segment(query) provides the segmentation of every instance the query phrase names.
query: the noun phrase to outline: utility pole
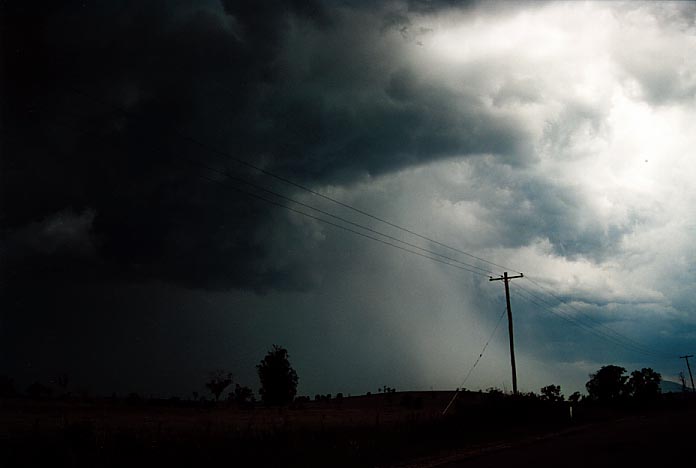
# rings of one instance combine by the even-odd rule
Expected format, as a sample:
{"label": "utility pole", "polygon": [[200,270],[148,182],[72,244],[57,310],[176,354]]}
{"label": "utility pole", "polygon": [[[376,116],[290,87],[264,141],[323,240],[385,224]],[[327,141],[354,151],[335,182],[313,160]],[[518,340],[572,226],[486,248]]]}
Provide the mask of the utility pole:
{"label": "utility pole", "polygon": [[691,370],[688,359],[691,357],[695,357],[692,355],[687,355],[683,356],[680,356],[680,358],[685,359],[689,373],[692,386],[692,391],[696,392],[696,388],[694,386],[694,382]]}
{"label": "utility pole", "polygon": [[504,272],[504,275],[498,278],[489,277],[489,281],[496,281],[500,280],[504,281],[506,297],[507,310],[509,337],[509,341],[512,373],[513,393],[516,396],[518,392],[517,384],[516,367],[514,349],[513,324],[509,288],[509,281],[516,278],[521,278],[525,276],[522,274],[515,276],[508,276],[508,272]]}

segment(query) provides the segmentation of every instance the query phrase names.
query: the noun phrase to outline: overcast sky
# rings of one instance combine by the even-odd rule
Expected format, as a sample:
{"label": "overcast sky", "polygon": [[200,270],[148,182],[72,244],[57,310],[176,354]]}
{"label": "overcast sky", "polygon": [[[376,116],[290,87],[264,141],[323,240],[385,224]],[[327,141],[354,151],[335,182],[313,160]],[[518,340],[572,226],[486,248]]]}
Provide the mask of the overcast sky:
{"label": "overcast sky", "polygon": [[[692,3],[512,3],[433,1],[182,1],[4,2],[0,5],[1,238],[0,373],[12,376],[21,386],[68,372],[75,390],[168,395],[201,392],[208,371],[223,368],[233,373],[235,382],[258,389],[255,366],[274,343],[285,346],[298,373],[300,393],[363,393],[387,385],[402,390],[457,388],[491,336],[490,344],[465,386],[511,388],[506,319],[492,335],[505,306],[503,283],[488,281],[488,275],[523,272],[527,278],[511,281],[519,387],[528,392],[554,382],[567,394],[583,389],[589,373],[609,363],[632,370],[650,366],[672,381],[686,368],[678,356],[696,351],[696,183],[696,5]],[[301,189],[307,188],[429,238],[418,237]],[[355,230],[442,261],[437,262],[356,234]]]}

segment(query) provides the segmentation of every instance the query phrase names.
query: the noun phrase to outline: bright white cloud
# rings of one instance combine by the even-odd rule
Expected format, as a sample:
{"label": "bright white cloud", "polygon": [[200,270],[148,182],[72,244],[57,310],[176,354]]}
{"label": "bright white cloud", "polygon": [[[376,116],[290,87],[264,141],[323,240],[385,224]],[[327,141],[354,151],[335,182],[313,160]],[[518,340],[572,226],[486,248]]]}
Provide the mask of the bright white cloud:
{"label": "bright white cloud", "polygon": [[[494,155],[439,162],[333,191],[335,195],[449,244],[527,272],[573,303],[553,309],[581,319],[580,310],[649,346],[668,344],[677,323],[693,323],[696,315],[685,306],[694,303],[690,277],[696,257],[692,241],[695,230],[696,170],[692,152],[696,146],[695,61],[689,52],[696,46],[694,32],[674,27],[652,8],[633,8],[611,3],[556,3],[498,14],[470,13],[422,16],[412,21],[425,32],[416,42],[405,41],[405,60],[429,87],[447,89],[460,98],[463,111],[471,94],[480,97],[487,113],[520,122],[534,138],[535,156],[522,167],[512,168]],[[473,338],[463,349],[450,346],[480,322],[475,312],[466,315],[460,328],[449,323],[431,334],[421,321],[414,322],[410,306],[397,300],[388,307],[402,307],[407,317],[394,318],[426,375],[452,386],[451,371],[457,372],[457,352],[474,357],[481,340]],[[540,355],[544,345],[520,341],[521,354],[529,359],[526,376],[538,384],[556,374],[544,368],[563,368],[550,354]],[[495,297],[500,291],[482,292],[481,285],[452,282],[445,308],[479,294]],[[449,281],[444,266],[418,266],[423,291]],[[575,350],[580,376],[567,377],[577,389],[594,361],[581,346]],[[506,350],[504,341],[494,346],[492,369],[500,376]],[[536,334],[538,339],[557,341],[558,327]],[[479,386],[497,385],[483,369],[475,381]],[[469,304],[490,313],[491,303]],[[657,360],[652,365],[670,367],[680,364]],[[525,320],[525,311],[535,306],[525,305],[518,320]],[[570,324],[568,333],[583,337]],[[675,5],[662,5],[662,13]],[[410,335],[411,325],[420,332]],[[673,346],[688,344],[682,339]]]}

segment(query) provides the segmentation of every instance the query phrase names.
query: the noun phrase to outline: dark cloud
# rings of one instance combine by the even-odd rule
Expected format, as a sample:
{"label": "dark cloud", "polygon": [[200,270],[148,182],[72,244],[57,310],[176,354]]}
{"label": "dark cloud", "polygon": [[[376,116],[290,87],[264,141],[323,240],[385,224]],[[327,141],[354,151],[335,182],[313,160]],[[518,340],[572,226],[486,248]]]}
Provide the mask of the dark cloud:
{"label": "dark cloud", "polygon": [[479,4],[484,3],[478,0],[459,1],[457,0],[408,0],[406,3],[408,10],[414,11],[420,13],[431,13],[449,9],[457,8],[458,9],[472,8]]}
{"label": "dark cloud", "polygon": [[[186,166],[186,158],[238,172],[239,167],[216,159],[214,155],[182,137],[192,135],[207,145],[308,183],[348,182],[367,175],[378,175],[441,158],[472,153],[495,153],[514,163],[530,153],[525,133],[517,122],[490,114],[477,94],[461,95],[423,79],[391,55],[379,26],[386,21],[350,7],[335,9],[316,2],[229,2],[192,5],[188,2],[117,2],[104,5],[87,2],[49,2],[39,8],[12,1],[3,5],[3,130],[12,137],[3,143],[3,235],[9,240],[23,235],[27,227],[67,212],[92,214],[87,230],[95,256],[94,264],[104,267],[106,275],[169,279],[192,287],[229,288],[299,287],[310,268],[269,257],[269,243],[257,241],[256,233],[268,230],[281,233],[275,238],[294,237],[291,226],[270,206],[262,207],[220,183],[209,183],[207,171]],[[18,258],[48,259],[50,255],[26,241]],[[300,255],[310,259],[311,243],[297,238]]]}
{"label": "dark cloud", "polygon": [[[484,25],[525,8],[548,11],[551,22],[560,14],[555,5],[434,1],[389,2],[295,1],[123,1],[0,2],[0,145],[0,260],[2,271],[1,368],[55,370],[69,362],[116,388],[112,374],[129,373],[131,381],[159,378],[132,370],[147,355],[147,367],[173,373],[170,358],[193,372],[244,350],[248,355],[232,362],[250,369],[269,343],[286,341],[318,390],[327,375],[345,387],[358,374],[370,385],[391,369],[405,386],[444,369],[434,356],[450,356],[444,348],[461,341],[447,311],[461,311],[461,300],[470,294],[468,313],[501,308],[475,280],[440,279],[440,264],[422,274],[422,264],[385,254],[385,249],[238,192],[239,187],[283,203],[280,199],[224,177],[225,171],[297,198],[304,194],[233,162],[237,157],[419,229],[463,248],[516,251],[548,241],[548,256],[563,260],[587,260],[595,267],[618,256],[622,242],[644,224],[644,214],[629,205],[614,218],[599,216],[583,186],[545,174],[539,161],[578,162],[594,148],[585,143],[607,139],[608,104],[572,97],[578,66],[553,47],[528,48],[492,38],[489,52]],[[673,103],[693,96],[693,82],[677,68],[684,51],[666,55],[668,40],[641,54],[611,52],[628,76],[635,78],[650,103]],[[562,327],[544,329],[541,315],[519,327],[528,344]],[[437,172],[456,167],[455,158],[471,172],[457,183]],[[589,292],[579,295],[599,318],[606,298]],[[441,213],[437,203],[466,204],[467,213]],[[686,309],[694,303],[688,292],[678,293],[674,304]],[[691,21],[691,10],[679,7],[679,25]],[[572,47],[563,52],[584,61],[585,49]],[[332,366],[338,359],[354,370],[351,376]],[[462,226],[478,243],[468,244],[457,230]],[[510,21],[511,38],[527,23]],[[364,338],[362,354],[354,351],[355,336]],[[442,50],[427,47],[436,40],[449,41]],[[479,353],[480,347],[466,342],[466,353]],[[489,326],[496,317],[470,319]],[[451,36],[437,34],[456,23]]]}

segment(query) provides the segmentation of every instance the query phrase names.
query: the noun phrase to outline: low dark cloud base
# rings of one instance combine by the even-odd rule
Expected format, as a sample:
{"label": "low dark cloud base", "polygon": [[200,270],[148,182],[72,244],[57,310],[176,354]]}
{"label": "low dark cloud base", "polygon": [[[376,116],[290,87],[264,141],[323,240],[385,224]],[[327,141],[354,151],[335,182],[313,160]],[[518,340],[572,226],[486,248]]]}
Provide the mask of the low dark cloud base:
{"label": "low dark cloud base", "polygon": [[[354,180],[367,174],[380,174],[443,157],[472,152],[514,153],[520,133],[512,124],[497,123],[478,110],[473,96],[469,113],[461,116],[448,95],[419,82],[406,70],[381,69],[385,78],[368,84],[382,99],[360,103],[349,98],[353,69],[338,83],[334,82],[352,52],[335,51],[329,63],[317,56],[309,75],[299,76],[287,59],[284,39],[292,29],[326,35],[350,8],[311,2],[238,2],[193,6],[188,2],[121,2],[106,5],[89,2],[4,2],[3,7],[2,128],[4,133],[2,171],[2,231],[6,272],[13,278],[38,271],[61,272],[50,281],[100,277],[158,278],[202,288],[295,288],[301,286],[304,267],[288,265],[275,269],[266,260],[267,246],[253,240],[260,229],[286,230],[271,206],[262,207],[226,186],[231,182],[210,183],[211,172],[189,165],[191,160],[238,172],[239,167],[184,139],[191,135],[208,146],[311,184]],[[79,234],[92,251],[76,260],[70,246],[50,239],[45,227],[55,217],[65,213],[90,213],[91,224]],[[56,248],[46,253],[21,237],[42,236]],[[348,100],[331,95],[335,88],[349,89]],[[364,34],[360,24],[349,24],[356,36]],[[436,7],[418,3],[417,9]]]}

